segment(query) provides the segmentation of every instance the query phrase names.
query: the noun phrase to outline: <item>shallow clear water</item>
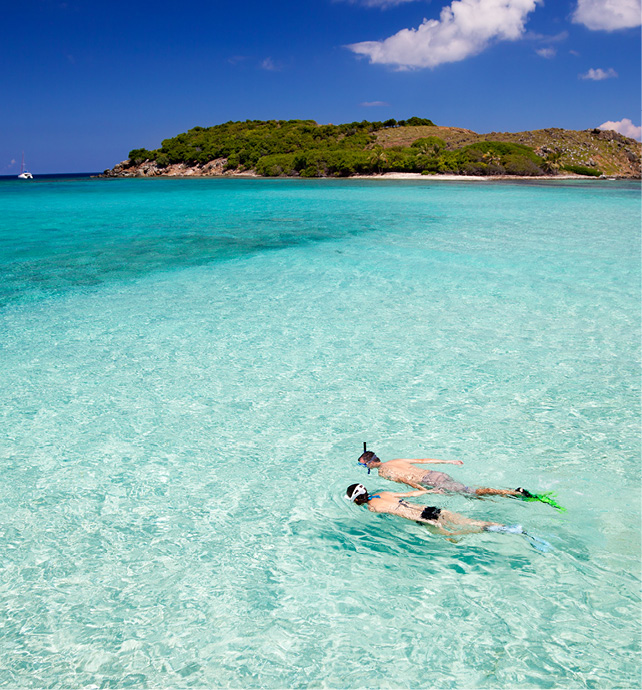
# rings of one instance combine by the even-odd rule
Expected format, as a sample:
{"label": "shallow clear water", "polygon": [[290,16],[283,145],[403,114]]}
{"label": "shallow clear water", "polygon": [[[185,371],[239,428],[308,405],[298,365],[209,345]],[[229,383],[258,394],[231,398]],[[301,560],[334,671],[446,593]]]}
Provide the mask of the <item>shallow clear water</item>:
{"label": "shallow clear water", "polygon": [[[640,676],[640,196],[634,183],[443,183],[435,181],[74,180],[0,184],[0,465],[4,479],[0,487],[0,686],[26,688],[137,687],[330,688],[620,688],[636,686]],[[355,463],[364,441],[383,458],[425,456],[464,460],[463,467],[439,467],[466,484],[556,491],[566,514],[540,503],[433,496],[431,503],[478,518],[522,524],[555,547],[549,554],[535,551],[519,536],[484,533],[451,543],[410,522],[373,514],[342,500],[346,485],[362,480],[370,490],[402,488],[361,472]]]}

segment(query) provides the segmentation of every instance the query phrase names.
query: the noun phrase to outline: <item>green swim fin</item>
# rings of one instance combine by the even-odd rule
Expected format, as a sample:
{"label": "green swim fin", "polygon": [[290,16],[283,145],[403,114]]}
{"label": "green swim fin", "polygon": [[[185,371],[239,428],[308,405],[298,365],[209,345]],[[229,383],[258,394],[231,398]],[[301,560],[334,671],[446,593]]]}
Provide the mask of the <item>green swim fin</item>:
{"label": "green swim fin", "polygon": [[529,501],[537,501],[548,504],[562,512],[566,512],[565,508],[558,504],[554,498],[557,495],[551,491],[538,494],[530,492],[524,489],[521,489],[522,496],[522,500]]}

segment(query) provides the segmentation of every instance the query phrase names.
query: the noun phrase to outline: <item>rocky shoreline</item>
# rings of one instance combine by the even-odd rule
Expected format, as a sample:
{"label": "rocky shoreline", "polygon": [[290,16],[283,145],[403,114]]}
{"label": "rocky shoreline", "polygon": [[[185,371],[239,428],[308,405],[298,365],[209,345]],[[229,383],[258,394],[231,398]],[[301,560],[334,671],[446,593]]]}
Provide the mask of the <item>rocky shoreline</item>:
{"label": "rocky shoreline", "polygon": [[190,165],[183,163],[171,164],[161,168],[155,161],[146,161],[138,165],[132,165],[129,160],[122,161],[111,169],[105,170],[101,177],[193,177],[259,177],[252,171],[246,171],[226,170],[227,158],[219,158],[202,165],[198,164]]}
{"label": "rocky shoreline", "polygon": [[[160,168],[150,161],[136,166],[129,166],[127,160],[95,177],[106,178],[196,178],[273,179],[298,179],[292,176],[282,176],[278,178],[263,177],[250,170],[241,171],[224,169],[225,159],[221,159],[202,166],[180,163]],[[526,176],[508,175],[478,175],[434,174],[388,172],[379,174],[365,175],[359,174],[345,177],[301,178],[299,179],[318,179],[423,180],[463,181],[522,180],[555,180],[559,181],[576,179],[585,180],[633,180],[640,179],[640,175],[603,175],[596,177],[563,172],[553,175]]]}
{"label": "rocky shoreline", "polygon": [[[354,175],[343,177],[326,176],[321,178],[299,178],[291,176],[269,177],[261,176],[252,171],[245,171],[241,172],[233,170],[214,172],[211,168],[204,171],[202,166],[188,166],[184,164],[177,164],[158,171],[150,166],[134,166],[130,168],[125,168],[127,161],[124,162],[96,177],[103,178],[152,178],[197,179],[201,178],[244,179],[327,179],[396,180],[477,181],[524,180],[551,181],[576,180],[630,180],[641,179],[630,176],[605,176],[595,177],[562,172],[556,175],[525,176],[509,175],[480,175],[430,174],[395,172],[367,175]],[[119,170],[122,164],[123,169]]]}

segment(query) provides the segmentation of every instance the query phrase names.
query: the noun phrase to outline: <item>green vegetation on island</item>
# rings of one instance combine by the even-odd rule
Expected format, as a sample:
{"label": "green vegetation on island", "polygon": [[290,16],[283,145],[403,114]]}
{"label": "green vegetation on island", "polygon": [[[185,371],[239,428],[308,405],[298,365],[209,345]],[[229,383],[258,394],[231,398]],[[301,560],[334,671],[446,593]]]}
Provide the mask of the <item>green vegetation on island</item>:
{"label": "green vegetation on island", "polygon": [[[479,135],[469,130],[436,126],[430,119],[414,117],[407,120],[376,122],[363,121],[337,125],[320,125],[311,120],[283,120],[231,122],[210,127],[196,127],[163,142],[156,151],[140,148],[130,151],[128,160],[104,173],[110,176],[253,173],[262,176],[340,177],[391,172],[435,174],[542,176],[565,172],[582,175],[622,174],[622,165],[628,161],[631,170],[623,173],[633,177],[639,168],[639,153],[633,141],[614,132],[553,130],[540,130],[515,134],[503,133]],[[619,153],[626,154],[623,163],[612,164],[612,158]],[[579,135],[573,139],[571,149],[567,144],[568,134]]]}

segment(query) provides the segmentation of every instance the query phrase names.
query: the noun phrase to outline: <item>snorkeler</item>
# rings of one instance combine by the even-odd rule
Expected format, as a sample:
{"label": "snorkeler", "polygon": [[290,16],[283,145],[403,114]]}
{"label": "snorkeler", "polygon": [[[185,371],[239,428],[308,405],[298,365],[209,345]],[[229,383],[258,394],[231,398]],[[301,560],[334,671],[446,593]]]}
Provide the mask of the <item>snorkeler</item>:
{"label": "snorkeler", "polygon": [[361,484],[353,484],[347,488],[346,497],[357,505],[365,505],[372,512],[396,515],[426,526],[431,532],[449,537],[473,533],[492,532],[515,534],[522,534],[534,548],[543,551],[547,551],[552,547],[547,542],[525,532],[521,525],[504,525],[500,523],[470,519],[460,514],[450,511],[431,506],[417,505],[404,500],[408,497],[419,496],[429,492],[425,490],[421,490],[404,493],[382,492],[373,495],[369,494],[365,486]]}
{"label": "snorkeler", "polygon": [[417,489],[428,490],[432,493],[458,493],[478,498],[497,495],[518,498],[528,502],[537,501],[548,504],[562,512],[567,510],[557,503],[554,492],[532,493],[524,488],[510,489],[496,489],[484,487],[473,488],[456,481],[448,474],[432,470],[427,470],[414,466],[421,464],[444,464],[463,465],[462,460],[412,459],[395,459],[383,462],[371,451],[366,451],[366,444],[364,441],[364,451],[358,460],[358,464],[367,469],[369,475],[372,469],[377,469],[378,473],[381,478],[406,484]]}
{"label": "snorkeler", "polygon": [[360,465],[368,469],[368,474],[373,469],[377,469],[380,477],[392,481],[403,483],[417,489],[429,489],[431,493],[460,493],[478,497],[483,496],[497,495],[523,497],[529,494],[526,490],[519,488],[515,490],[485,488],[487,487],[472,488],[458,482],[446,473],[432,470],[427,470],[414,466],[420,464],[444,464],[463,465],[462,460],[414,459],[394,459],[383,462],[371,451],[364,451],[357,461]]}

